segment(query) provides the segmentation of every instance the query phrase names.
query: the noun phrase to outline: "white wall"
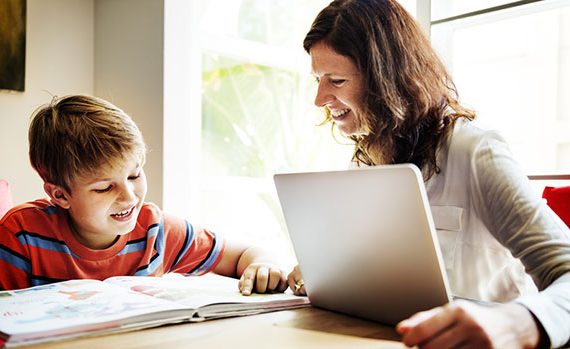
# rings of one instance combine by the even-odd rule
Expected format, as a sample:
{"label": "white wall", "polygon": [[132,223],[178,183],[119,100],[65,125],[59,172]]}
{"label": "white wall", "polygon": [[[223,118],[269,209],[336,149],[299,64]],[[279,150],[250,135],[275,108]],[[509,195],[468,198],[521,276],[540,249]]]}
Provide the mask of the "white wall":
{"label": "white wall", "polygon": [[163,54],[164,0],[95,0],[95,94],[110,101],[128,113],[135,121],[141,130],[150,151],[148,155],[145,170],[149,184],[147,200],[162,206],[163,178],[162,171],[163,159]]}
{"label": "white wall", "polygon": [[10,181],[14,202],[18,203],[31,200],[44,195],[41,180],[29,164],[28,153],[27,130],[31,114],[39,105],[50,102],[52,94],[60,96],[72,93],[81,93],[92,94],[94,90],[94,57],[93,53],[94,25],[94,0],[27,0],[26,64],[25,92],[0,91],[0,177]]}
{"label": "white wall", "polygon": [[164,0],[27,0],[26,74],[25,93],[0,91],[0,177],[9,180],[15,204],[28,201],[44,195],[40,178],[29,165],[28,154],[27,130],[31,113],[40,105],[49,102],[52,95],[61,96],[74,93],[93,94],[111,101],[129,113],[140,127],[150,150],[145,167],[149,183],[147,199],[162,206],[163,102],[163,46]]}

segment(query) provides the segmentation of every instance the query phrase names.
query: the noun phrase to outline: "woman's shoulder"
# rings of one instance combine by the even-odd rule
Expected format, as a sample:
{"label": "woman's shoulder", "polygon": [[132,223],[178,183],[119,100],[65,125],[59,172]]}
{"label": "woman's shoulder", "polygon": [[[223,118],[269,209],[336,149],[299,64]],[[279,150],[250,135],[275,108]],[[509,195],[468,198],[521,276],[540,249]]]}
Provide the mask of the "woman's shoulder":
{"label": "woman's shoulder", "polygon": [[458,120],[454,126],[453,130],[446,142],[439,150],[438,157],[438,164],[443,172],[447,173],[449,176],[463,178],[473,171],[475,167],[492,165],[488,162],[496,158],[495,154],[509,154],[508,146],[498,131],[479,126],[467,120]]}
{"label": "woman's shoulder", "polygon": [[480,126],[471,121],[465,120],[459,120],[455,125],[448,143],[449,151],[464,153],[473,153],[483,145],[488,143],[497,141],[503,143],[505,141],[498,131]]}

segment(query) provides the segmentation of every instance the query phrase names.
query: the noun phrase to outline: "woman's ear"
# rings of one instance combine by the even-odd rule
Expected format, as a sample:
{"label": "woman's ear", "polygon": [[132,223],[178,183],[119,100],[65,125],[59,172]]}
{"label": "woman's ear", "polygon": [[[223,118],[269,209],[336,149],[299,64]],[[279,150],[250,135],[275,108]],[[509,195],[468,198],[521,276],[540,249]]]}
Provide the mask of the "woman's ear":
{"label": "woman's ear", "polygon": [[50,183],[44,182],[44,189],[50,198],[53,203],[65,209],[69,209],[70,205],[69,200],[69,195],[67,191],[63,188],[57,185]]}

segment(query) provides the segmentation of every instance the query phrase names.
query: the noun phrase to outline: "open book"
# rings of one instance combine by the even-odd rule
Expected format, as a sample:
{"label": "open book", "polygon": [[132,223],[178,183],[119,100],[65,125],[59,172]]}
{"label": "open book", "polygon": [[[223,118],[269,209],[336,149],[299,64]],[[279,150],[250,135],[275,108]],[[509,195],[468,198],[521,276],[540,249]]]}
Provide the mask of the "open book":
{"label": "open book", "polygon": [[287,293],[241,295],[238,290],[238,280],[213,274],[196,277],[171,274],[163,277],[112,277],[104,281],[92,280],[73,280],[18,290],[0,292],[0,344],[9,347],[98,334],[121,332],[179,322],[192,322],[225,317],[248,315],[293,308],[309,305],[308,298],[295,296]]}

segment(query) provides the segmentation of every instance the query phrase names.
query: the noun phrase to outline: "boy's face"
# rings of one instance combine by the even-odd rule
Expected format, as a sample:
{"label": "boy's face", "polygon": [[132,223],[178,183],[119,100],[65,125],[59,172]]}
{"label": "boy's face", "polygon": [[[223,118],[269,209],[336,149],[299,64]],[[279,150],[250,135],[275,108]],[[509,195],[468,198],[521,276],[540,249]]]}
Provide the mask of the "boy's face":
{"label": "boy's face", "polygon": [[71,184],[71,193],[67,193],[67,208],[71,218],[72,229],[80,242],[87,247],[94,249],[101,249],[109,247],[114,242],[118,235],[123,235],[131,232],[134,228],[147,191],[147,184],[140,157],[134,156],[113,166],[104,166],[93,175],[79,177]]}

